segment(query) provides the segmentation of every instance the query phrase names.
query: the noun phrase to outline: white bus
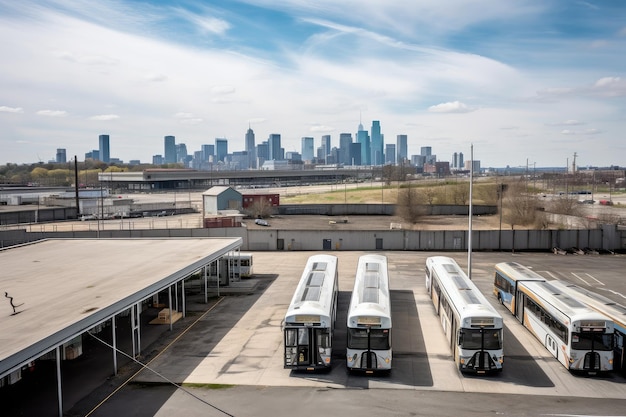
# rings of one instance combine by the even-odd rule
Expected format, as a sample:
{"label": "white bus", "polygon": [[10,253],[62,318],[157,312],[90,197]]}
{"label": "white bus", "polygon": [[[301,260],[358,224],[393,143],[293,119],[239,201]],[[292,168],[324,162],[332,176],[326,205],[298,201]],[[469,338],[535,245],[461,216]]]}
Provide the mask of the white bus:
{"label": "white bus", "polygon": [[347,317],[347,370],[352,371],[363,371],[368,374],[377,371],[390,372],[392,363],[391,331],[392,327],[389,282],[387,264],[387,259],[384,255],[363,255],[359,259]]}
{"label": "white bus", "polygon": [[427,289],[436,311],[455,361],[461,372],[481,374],[502,371],[503,363],[503,319],[471,280],[465,274],[453,258],[441,256],[427,257],[426,264],[426,283]]}
{"label": "white bus", "polygon": [[309,371],[322,370],[329,370],[331,366],[332,346],[332,341],[337,309],[338,287],[338,258],[330,255],[313,255],[308,259],[299,282],[285,316],[283,324],[284,340],[284,368]]}
{"label": "white bus", "polygon": [[243,278],[250,278],[253,274],[253,257],[252,253],[247,253],[242,252],[238,253],[230,254],[225,257],[232,272],[231,275],[236,276]]}
{"label": "white bus", "polygon": [[511,312],[546,348],[564,367],[571,371],[579,371],[591,374],[611,371],[613,367],[613,340],[614,324],[612,320],[587,306],[550,282],[539,279],[525,280],[531,270],[517,263],[498,263],[496,267],[495,286],[502,292],[502,279],[513,284],[509,289],[513,302]]}
{"label": "white bus", "polygon": [[626,306],[619,304],[612,300],[602,295],[568,282],[555,280],[550,282],[556,287],[564,291],[570,291],[573,297],[581,301],[588,306],[611,319],[614,324],[614,331],[613,346],[614,358],[613,369],[626,373],[626,352],[625,348],[626,330]]}

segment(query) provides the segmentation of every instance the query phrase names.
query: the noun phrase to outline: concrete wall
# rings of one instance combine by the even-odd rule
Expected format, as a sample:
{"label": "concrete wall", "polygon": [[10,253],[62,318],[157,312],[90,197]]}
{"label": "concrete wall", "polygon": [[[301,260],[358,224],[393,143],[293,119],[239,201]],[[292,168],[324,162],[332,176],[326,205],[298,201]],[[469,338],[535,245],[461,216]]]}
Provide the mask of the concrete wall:
{"label": "concrete wall", "polygon": [[[288,205],[283,204],[276,208],[279,215],[309,214],[337,216],[346,215],[394,215],[396,211],[396,204],[390,204],[296,204]],[[422,205],[424,215],[463,215],[467,216],[469,213],[469,206],[461,205]],[[475,205],[472,209],[474,215],[492,215],[497,214],[497,206]]]}
{"label": "concrete wall", "polygon": [[[251,230],[244,227],[236,228],[122,230],[57,232],[27,232],[23,230],[9,230],[0,232],[0,247],[8,246],[45,238],[147,238],[200,237],[241,237],[243,241],[242,249],[251,251],[302,250],[320,251],[325,250],[411,250],[434,251],[464,251],[468,249],[468,231],[425,231],[391,230],[355,231],[332,230],[328,231],[304,230],[277,230],[273,229]],[[613,225],[607,225],[597,229],[557,230],[516,230],[472,231],[472,249],[478,251],[549,251],[556,246],[565,249],[574,247],[622,251],[626,251],[626,232]]]}

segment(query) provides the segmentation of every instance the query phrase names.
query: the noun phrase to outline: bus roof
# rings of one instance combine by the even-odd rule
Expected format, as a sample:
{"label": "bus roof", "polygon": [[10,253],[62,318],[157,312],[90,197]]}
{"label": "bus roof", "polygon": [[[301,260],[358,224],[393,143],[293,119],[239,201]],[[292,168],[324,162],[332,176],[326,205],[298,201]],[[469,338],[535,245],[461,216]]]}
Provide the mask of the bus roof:
{"label": "bus roof", "polygon": [[355,281],[348,313],[348,326],[350,327],[351,319],[358,317],[379,317],[384,318],[385,323],[391,327],[391,316],[389,286],[389,282],[387,266],[387,258],[382,255],[369,254],[371,255],[362,255],[359,259],[355,277]]}
{"label": "bus roof", "polygon": [[473,282],[467,276],[453,258],[441,256],[428,258],[427,264],[430,268],[434,269],[440,281],[444,291],[447,293],[459,315],[462,317],[473,316],[477,315],[495,317],[501,317],[499,314]]}
{"label": "bus roof", "polygon": [[296,314],[301,316],[308,315],[317,315],[330,318],[336,282],[335,278],[337,271],[338,260],[336,256],[328,255],[313,255],[308,259],[284,319],[287,322],[291,321]]}
{"label": "bus roof", "polygon": [[509,278],[515,281],[546,281],[546,279],[542,276],[536,272],[521,264],[517,262],[503,262],[495,265],[495,269],[505,274]]}
{"label": "bus roof", "polygon": [[535,300],[547,307],[552,307],[568,317],[572,320],[578,320],[582,318],[589,318],[609,320],[607,317],[592,309],[580,301],[572,297],[570,293],[558,287],[547,281],[542,282],[538,281],[528,281],[520,283],[520,288],[523,292],[525,288],[542,300]]}
{"label": "bus roof", "polygon": [[588,306],[613,320],[617,326],[621,327],[622,331],[626,331],[626,306],[620,304],[602,295],[565,281],[554,280],[549,282],[563,291],[569,291],[570,293]]}

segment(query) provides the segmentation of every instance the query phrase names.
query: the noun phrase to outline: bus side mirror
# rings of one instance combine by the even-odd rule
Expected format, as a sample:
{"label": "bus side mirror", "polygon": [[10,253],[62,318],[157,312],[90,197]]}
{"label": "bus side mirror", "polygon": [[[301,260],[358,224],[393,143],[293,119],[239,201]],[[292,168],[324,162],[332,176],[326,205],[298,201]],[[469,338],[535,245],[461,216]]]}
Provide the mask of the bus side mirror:
{"label": "bus side mirror", "polygon": [[464,342],[463,341],[464,332],[460,331],[459,330],[458,337],[458,345],[460,345]]}

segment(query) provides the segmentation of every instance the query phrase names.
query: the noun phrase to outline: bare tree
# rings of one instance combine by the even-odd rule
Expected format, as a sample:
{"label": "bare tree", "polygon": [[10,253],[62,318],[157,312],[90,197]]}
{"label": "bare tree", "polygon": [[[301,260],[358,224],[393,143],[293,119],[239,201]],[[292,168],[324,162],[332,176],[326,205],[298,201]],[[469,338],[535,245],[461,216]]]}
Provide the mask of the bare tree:
{"label": "bare tree", "polygon": [[510,224],[512,230],[517,225],[534,225],[539,219],[537,208],[538,208],[538,200],[536,195],[528,193],[525,182],[521,181],[509,184],[503,198],[503,219]]}
{"label": "bare tree", "polygon": [[574,216],[579,216],[582,212],[580,204],[577,197],[568,195],[564,195],[551,201],[547,209],[553,213]]}
{"label": "bare tree", "polygon": [[425,213],[425,208],[421,203],[423,200],[423,194],[416,188],[410,186],[405,188],[401,188],[398,193],[396,208],[396,214],[405,220],[413,224],[417,223],[420,217],[422,217]]}
{"label": "bare tree", "polygon": [[248,207],[247,211],[249,216],[255,218],[265,218],[269,217],[274,213],[274,209],[268,201],[264,199],[260,199],[255,201],[252,205]]}

